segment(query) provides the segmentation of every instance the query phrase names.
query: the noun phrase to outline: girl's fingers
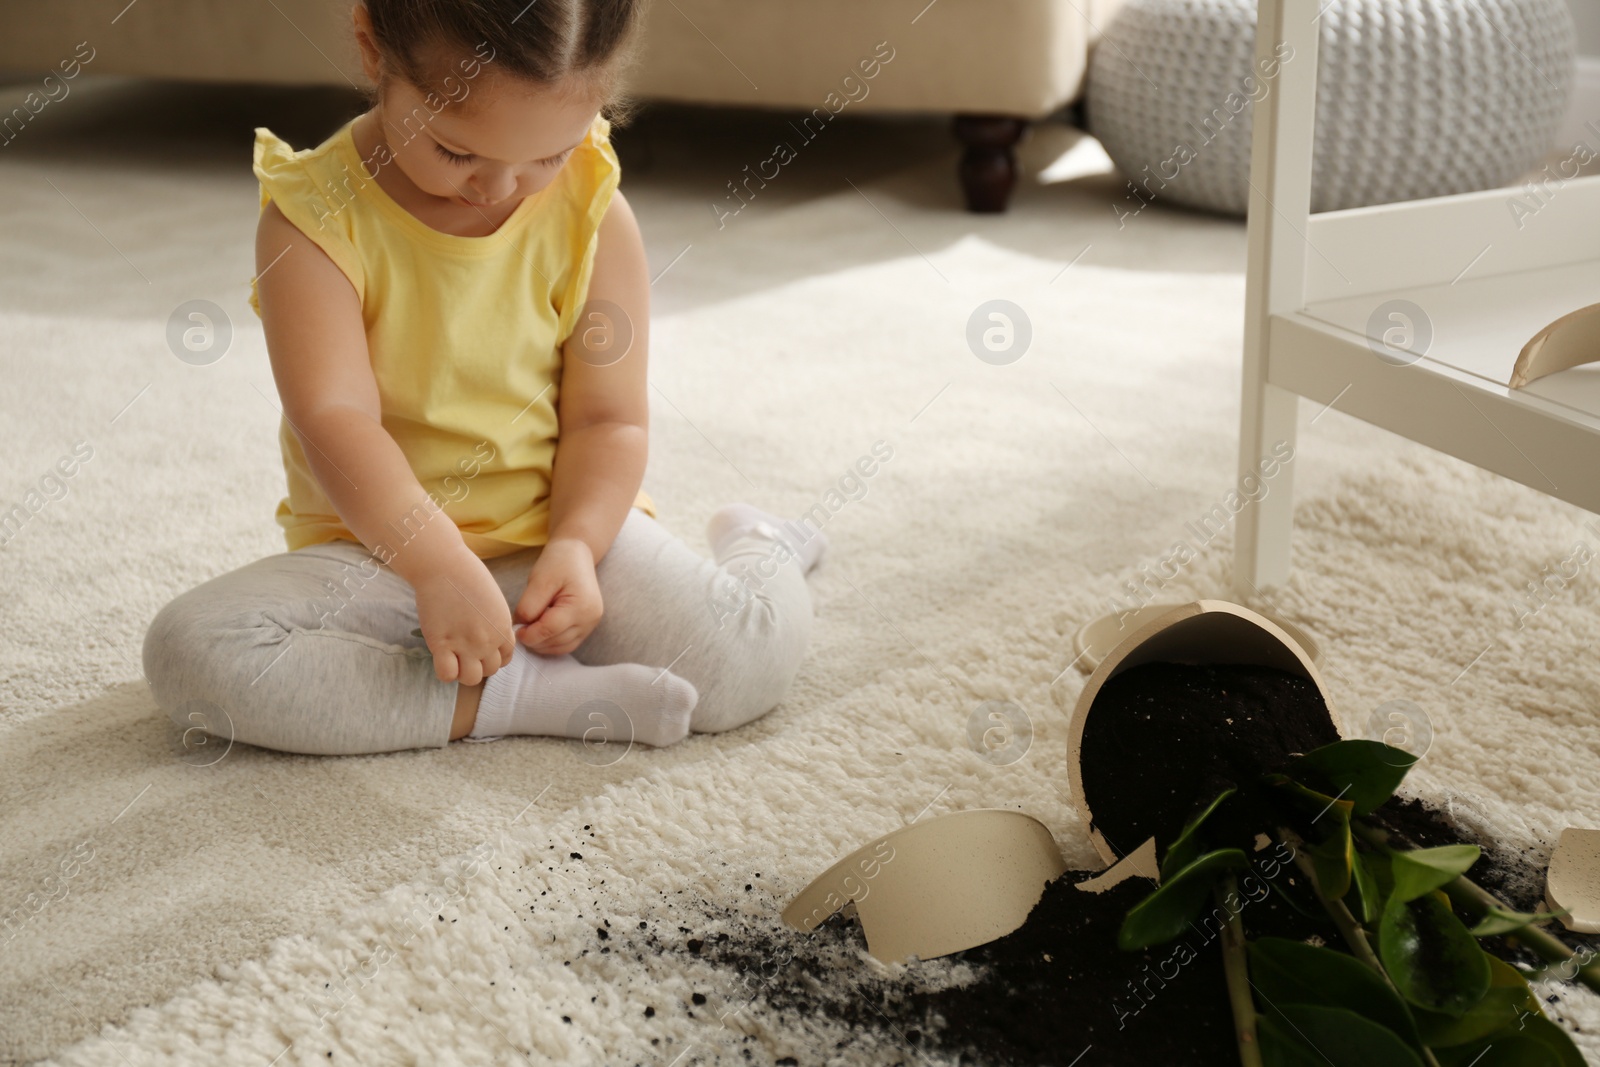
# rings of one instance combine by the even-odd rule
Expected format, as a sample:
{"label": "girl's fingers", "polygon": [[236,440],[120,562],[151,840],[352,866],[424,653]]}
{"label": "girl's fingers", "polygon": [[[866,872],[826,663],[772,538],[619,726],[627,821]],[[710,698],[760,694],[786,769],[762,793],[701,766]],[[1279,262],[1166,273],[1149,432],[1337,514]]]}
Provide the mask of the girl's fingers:
{"label": "girl's fingers", "polygon": [[435,653],[434,660],[437,677],[445,683],[457,680],[459,666],[456,654],[447,650]]}
{"label": "girl's fingers", "polygon": [[536,639],[542,644],[549,642],[551,638],[569,628],[572,624],[570,617],[571,613],[569,609],[563,607],[559,607],[546,612],[530,629],[536,635]]}
{"label": "girl's fingers", "polygon": [[580,628],[574,625],[568,627],[559,633],[553,635],[541,644],[546,651],[542,654],[553,655],[562,655],[571,650],[562,648],[578,636]]}
{"label": "girl's fingers", "polygon": [[514,612],[514,619],[521,621],[532,621],[549,605],[559,591],[559,587],[549,588],[536,587],[530,583],[519,600]]}

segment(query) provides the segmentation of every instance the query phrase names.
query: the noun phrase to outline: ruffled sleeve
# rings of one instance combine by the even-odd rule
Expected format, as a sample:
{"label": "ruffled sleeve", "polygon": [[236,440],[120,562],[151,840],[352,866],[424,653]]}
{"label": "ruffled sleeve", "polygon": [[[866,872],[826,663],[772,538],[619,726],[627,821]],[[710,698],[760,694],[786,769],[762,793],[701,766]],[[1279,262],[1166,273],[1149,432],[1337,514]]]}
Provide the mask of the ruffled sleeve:
{"label": "ruffled sleeve", "polygon": [[[359,181],[339,181],[337,157],[331,150],[348,131],[342,131],[321,148],[297,152],[266,128],[256,128],[253,155],[253,170],[260,184],[260,208],[264,211],[269,202],[275,202],[283,215],[326,253],[352,283],[358,294],[364,294],[364,275],[353,237],[353,212],[343,210],[349,205],[341,196],[341,190],[359,188]],[[249,303],[259,316],[260,310],[256,280],[252,277]]]}
{"label": "ruffled sleeve", "polygon": [[587,297],[598,241],[598,230],[620,181],[620,164],[609,138],[610,124],[605,118],[597,116],[587,136],[566,165],[570,172],[562,177],[568,182],[575,215],[571,233],[570,261],[574,265],[566,284],[559,294],[558,346],[566,341],[574,329],[579,311]]}

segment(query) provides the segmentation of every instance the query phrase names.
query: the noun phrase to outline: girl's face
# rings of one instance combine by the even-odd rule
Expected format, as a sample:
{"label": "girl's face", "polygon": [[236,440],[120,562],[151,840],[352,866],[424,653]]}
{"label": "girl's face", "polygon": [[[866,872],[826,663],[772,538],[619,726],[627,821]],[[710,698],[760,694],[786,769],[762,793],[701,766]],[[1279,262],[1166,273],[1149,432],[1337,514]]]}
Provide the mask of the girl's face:
{"label": "girl's face", "polygon": [[570,87],[539,87],[518,79],[494,76],[487,70],[469,82],[455,77],[453,99],[422,92],[402,78],[391,78],[384,88],[378,110],[383,132],[397,167],[421,191],[468,208],[485,209],[536,194],[552,182],[575,148],[583,141],[603,102],[599,96]]}

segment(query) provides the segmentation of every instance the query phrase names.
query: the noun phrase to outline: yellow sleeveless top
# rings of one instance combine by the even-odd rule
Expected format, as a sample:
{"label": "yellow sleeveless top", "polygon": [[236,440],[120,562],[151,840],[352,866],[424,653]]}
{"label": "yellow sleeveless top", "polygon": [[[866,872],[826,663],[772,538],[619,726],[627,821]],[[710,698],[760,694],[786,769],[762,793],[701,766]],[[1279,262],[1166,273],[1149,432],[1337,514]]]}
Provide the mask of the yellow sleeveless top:
{"label": "yellow sleeveless top", "polygon": [[[398,444],[430,500],[458,526],[468,548],[484,559],[547,543],[550,485],[558,435],[557,409],[563,344],[572,331],[592,274],[598,228],[620,179],[620,167],[609,139],[609,123],[599,117],[551,185],[524,200],[496,233],[469,238],[433,230],[401,207],[369,176],[352,137],[353,119],[318,147],[297,152],[265,128],[256,128],[253,169],[260,183],[262,210],[271,201],[345,273],[359,295],[371,362],[381,400],[382,424]],[[284,418],[278,431],[289,491],[275,511],[290,550],[337,539],[360,541],[341,520],[307,464],[298,439]],[[371,548],[381,560],[398,551],[428,516],[420,512],[390,521],[392,536]],[[633,504],[655,517],[654,503],[641,488]],[[254,280],[249,303],[261,315]]]}

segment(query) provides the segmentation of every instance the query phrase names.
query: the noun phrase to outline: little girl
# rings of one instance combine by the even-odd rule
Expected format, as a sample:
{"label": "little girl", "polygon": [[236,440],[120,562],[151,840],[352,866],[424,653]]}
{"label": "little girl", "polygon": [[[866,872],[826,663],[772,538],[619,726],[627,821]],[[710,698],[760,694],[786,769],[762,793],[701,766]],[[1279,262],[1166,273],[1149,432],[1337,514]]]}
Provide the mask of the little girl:
{"label": "little girl", "polygon": [[364,0],[352,19],[375,104],[316,148],[295,152],[266,129],[257,129],[253,170],[262,184],[252,305],[261,317],[283,413],[279,436],[289,491],[275,512],[290,549],[215,578],[172,600],[152,621],[143,648],[144,671],[157,700],[180,726],[279,750],[317,754],[373,753],[518,734],[669,745],[693,731],[724,731],[767,713],[787,691],[808,646],[812,609],[805,578],[827,544],[821,533],[738,503],[717,510],[707,527],[715,564],[664,531],[641,484],[647,455],[648,268],[638,227],[623,195],[606,117],[639,20],[636,0]]}

